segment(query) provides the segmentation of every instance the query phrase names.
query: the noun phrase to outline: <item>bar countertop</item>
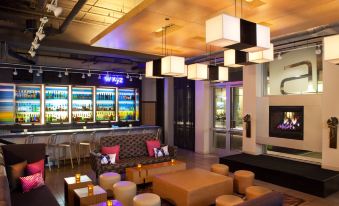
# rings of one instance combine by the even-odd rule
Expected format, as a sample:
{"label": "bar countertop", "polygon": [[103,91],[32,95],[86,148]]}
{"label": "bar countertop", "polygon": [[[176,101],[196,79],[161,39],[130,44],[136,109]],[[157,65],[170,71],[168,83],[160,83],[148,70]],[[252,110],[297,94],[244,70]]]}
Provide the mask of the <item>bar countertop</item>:
{"label": "bar countertop", "polygon": [[19,137],[31,135],[41,135],[60,134],[75,133],[79,133],[98,132],[119,131],[137,130],[152,129],[157,129],[161,127],[157,126],[134,126],[132,127],[123,127],[103,128],[96,128],[80,129],[76,129],[58,130],[38,131],[30,132],[26,132],[8,133],[0,134],[0,138],[4,138]]}

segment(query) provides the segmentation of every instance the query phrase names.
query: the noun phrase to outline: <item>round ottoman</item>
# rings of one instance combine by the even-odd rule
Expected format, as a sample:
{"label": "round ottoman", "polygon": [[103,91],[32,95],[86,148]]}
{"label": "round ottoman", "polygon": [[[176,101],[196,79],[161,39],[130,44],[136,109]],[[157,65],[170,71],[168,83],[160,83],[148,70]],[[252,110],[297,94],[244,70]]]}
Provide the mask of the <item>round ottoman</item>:
{"label": "round ottoman", "polygon": [[216,198],[216,206],[234,206],[243,202],[244,202],[243,199],[237,196],[231,195],[223,195]]}
{"label": "round ottoman", "polygon": [[132,206],[133,204],[133,198],[136,194],[136,192],[137,188],[135,183],[128,181],[119,181],[113,185],[113,191],[115,199],[119,201],[125,206]]}
{"label": "round ottoman", "polygon": [[120,174],[112,172],[106,172],[108,173],[104,173],[99,176],[99,184],[102,188],[106,190],[107,192],[108,197],[111,197],[113,194],[112,188],[114,184],[120,181],[121,179],[121,178]]}
{"label": "round ottoman", "polygon": [[260,186],[251,186],[246,188],[246,196],[247,200],[249,200],[259,197],[268,193],[272,192],[272,190],[271,189]]}
{"label": "round ottoman", "polygon": [[241,194],[245,194],[245,192],[246,188],[253,185],[254,179],[255,176],[253,172],[245,170],[239,170],[234,173],[234,183],[235,191]]}
{"label": "round ottoman", "polygon": [[212,164],[211,168],[211,172],[212,172],[223,175],[228,176],[229,171],[229,167],[227,165],[221,164]]}
{"label": "round ottoman", "polygon": [[133,206],[161,206],[161,201],[159,196],[155,194],[151,193],[144,193],[142,194],[136,195],[133,199]]}

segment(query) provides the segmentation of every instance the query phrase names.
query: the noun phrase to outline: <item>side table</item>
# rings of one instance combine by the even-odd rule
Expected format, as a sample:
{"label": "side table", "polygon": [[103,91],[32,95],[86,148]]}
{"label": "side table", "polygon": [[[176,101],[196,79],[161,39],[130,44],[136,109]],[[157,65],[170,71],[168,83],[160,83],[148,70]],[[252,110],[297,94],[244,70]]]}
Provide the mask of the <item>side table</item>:
{"label": "side table", "polygon": [[87,187],[74,190],[74,205],[77,206],[86,206],[96,204],[107,201],[107,193],[104,189],[99,186],[94,186],[93,190],[93,194],[89,194],[88,192],[88,188]]}
{"label": "side table", "polygon": [[74,189],[77,189],[87,187],[87,185],[92,184],[92,180],[86,175],[82,175],[79,182],[76,181],[75,177],[70,177],[64,178],[64,190],[65,204],[68,206],[74,206]]}

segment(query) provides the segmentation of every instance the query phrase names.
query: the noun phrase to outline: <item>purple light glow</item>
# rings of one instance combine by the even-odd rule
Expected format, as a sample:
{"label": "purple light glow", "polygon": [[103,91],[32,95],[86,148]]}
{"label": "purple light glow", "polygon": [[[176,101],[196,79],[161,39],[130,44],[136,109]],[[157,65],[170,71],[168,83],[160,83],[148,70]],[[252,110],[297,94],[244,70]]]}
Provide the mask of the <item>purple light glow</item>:
{"label": "purple light glow", "polygon": [[124,78],[121,76],[113,76],[107,75],[104,77],[104,81],[107,83],[112,83],[116,85],[119,85],[124,83]]}

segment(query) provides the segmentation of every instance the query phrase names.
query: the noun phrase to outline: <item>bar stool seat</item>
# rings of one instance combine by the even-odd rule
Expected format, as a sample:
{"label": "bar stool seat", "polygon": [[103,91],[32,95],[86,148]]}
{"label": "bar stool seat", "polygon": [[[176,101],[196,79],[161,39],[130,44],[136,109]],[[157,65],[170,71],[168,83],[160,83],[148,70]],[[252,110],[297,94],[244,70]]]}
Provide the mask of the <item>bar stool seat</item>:
{"label": "bar stool seat", "polygon": [[244,202],[242,198],[239,197],[234,195],[222,195],[216,198],[216,206],[234,206],[239,204],[243,202]]}
{"label": "bar stool seat", "polygon": [[142,194],[136,195],[133,199],[133,206],[161,206],[161,200],[159,196],[155,194],[151,193],[144,193]]}

